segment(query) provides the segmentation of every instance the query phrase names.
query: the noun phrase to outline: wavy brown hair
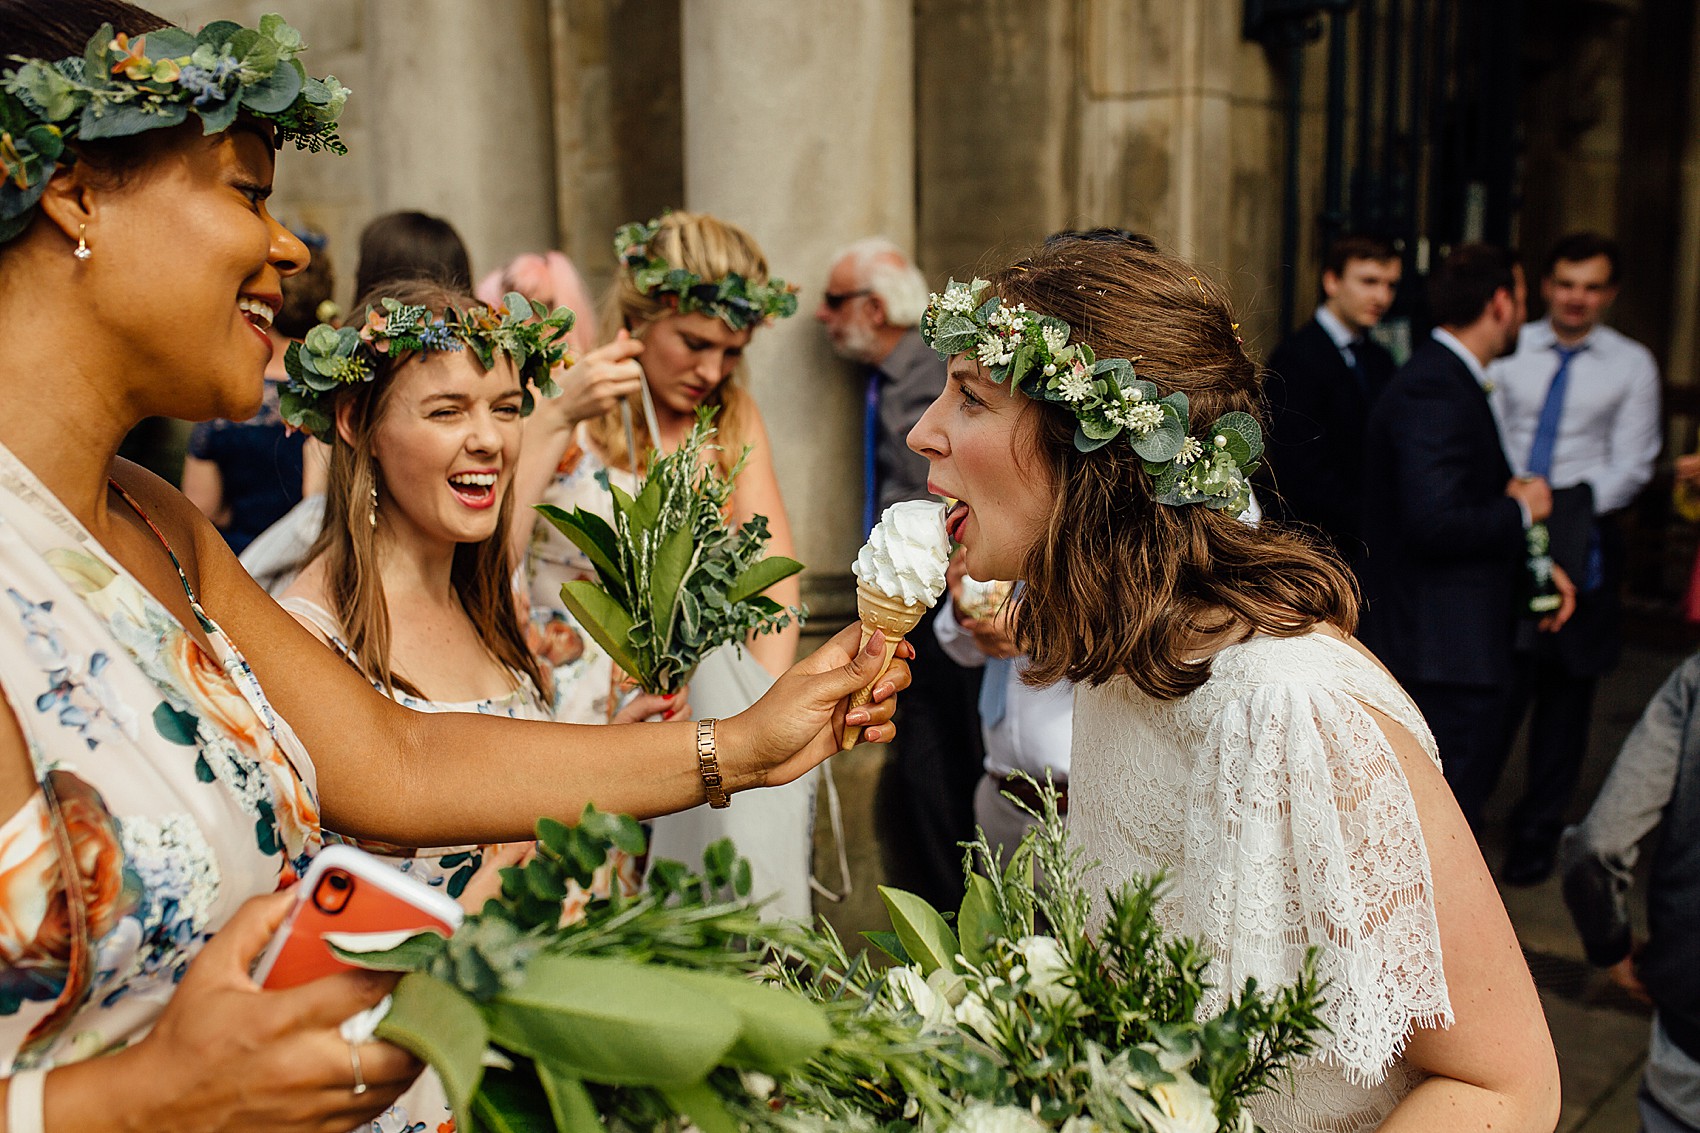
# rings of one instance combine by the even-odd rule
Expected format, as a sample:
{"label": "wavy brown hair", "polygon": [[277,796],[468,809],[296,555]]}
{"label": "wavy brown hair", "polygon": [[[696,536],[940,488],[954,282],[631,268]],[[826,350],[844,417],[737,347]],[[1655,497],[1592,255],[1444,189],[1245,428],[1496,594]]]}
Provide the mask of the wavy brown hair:
{"label": "wavy brown hair", "polygon": [[[1059,405],[1035,403],[1036,447],[1057,489],[1043,535],[1028,553],[1022,574],[1028,583],[1015,610],[1015,640],[1031,660],[1026,679],[1040,685],[1061,679],[1096,684],[1121,674],[1159,700],[1182,697],[1209,679],[1210,663],[1189,659],[1225,636],[1237,641],[1254,633],[1293,637],[1326,622],[1350,634],[1356,627],[1357,595],[1350,574],[1332,552],[1267,520],[1256,527],[1203,505],[1158,505],[1140,458],[1121,440],[1084,455],[1074,447],[1075,417]],[[1183,260],[1134,245],[1072,240],[1059,242],[993,277],[993,290],[1005,300],[1064,320],[1102,358],[1133,358],[1138,374],[1166,393],[1183,391],[1190,401],[1192,430],[1197,436],[1225,412],[1258,410],[1260,371],[1243,350],[1226,294]]]}
{"label": "wavy brown hair", "polygon": [[[660,218],[657,234],[649,246],[650,254],[664,259],[670,267],[687,269],[705,280],[716,280],[735,272],[753,284],[767,282],[770,271],[763,251],[748,231],[708,214],[676,210]],[[659,291],[647,294],[636,289],[629,270],[622,265],[602,317],[606,328],[623,328],[639,339],[658,320],[679,313],[675,297]],[[729,474],[744,446],[744,418],[748,415],[751,395],[743,386],[743,361],[707,395],[702,404],[720,407],[716,419],[722,471]],[[613,467],[634,468],[619,408],[587,424],[588,434]],[[627,399],[637,448],[646,454],[653,446],[638,396]]]}
{"label": "wavy brown hair", "polygon": [[[390,667],[391,622],[379,568],[380,547],[371,515],[374,490],[381,502],[388,492],[373,452],[373,438],[387,410],[396,373],[416,356],[381,355],[373,380],[338,392],[335,411],[348,407],[349,438],[333,431],[323,526],[306,559],[309,563],[324,558],[326,585],[353,662],[372,681],[421,699],[425,696]],[[513,567],[507,539],[514,501],[510,490],[501,500],[496,531],[483,541],[456,545],[450,582],[485,648],[503,665],[527,678],[541,695],[547,690],[542,669],[526,645],[512,590]],[[387,281],[356,301],[350,325],[364,325],[368,311],[383,296],[440,313],[450,305],[464,311],[478,303],[470,294],[439,282],[417,279]]]}

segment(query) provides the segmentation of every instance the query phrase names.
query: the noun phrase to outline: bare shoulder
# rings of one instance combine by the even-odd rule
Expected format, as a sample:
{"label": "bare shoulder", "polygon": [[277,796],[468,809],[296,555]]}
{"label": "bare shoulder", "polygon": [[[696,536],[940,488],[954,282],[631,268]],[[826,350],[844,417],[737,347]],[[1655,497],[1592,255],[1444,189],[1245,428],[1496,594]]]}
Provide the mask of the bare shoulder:
{"label": "bare shoulder", "polygon": [[151,471],[126,459],[120,458],[113,462],[111,479],[140,506],[146,518],[162,535],[198,594],[202,588],[202,568],[205,563],[220,552],[234,559],[219,532],[197,507],[177,489]]}

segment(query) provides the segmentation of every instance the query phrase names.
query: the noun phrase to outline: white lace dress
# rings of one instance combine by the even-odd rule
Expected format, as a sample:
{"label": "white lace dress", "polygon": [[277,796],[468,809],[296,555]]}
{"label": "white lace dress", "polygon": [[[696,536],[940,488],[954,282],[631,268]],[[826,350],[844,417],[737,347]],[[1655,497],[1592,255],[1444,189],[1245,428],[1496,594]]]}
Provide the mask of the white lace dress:
{"label": "white lace dress", "polygon": [[1331,1028],[1318,1054],[1249,1108],[1259,1126],[1272,1132],[1352,1133],[1376,1127],[1421,1078],[1401,1057],[1412,1027],[1450,1026],[1453,1017],[1442,964],[1429,859],[1409,786],[1395,754],[1366,705],[1398,721],[1438,763],[1434,741],[1416,706],[1386,673],[1348,644],[1320,633],[1293,638],[1254,637],[1217,653],[1209,681],[1179,701],[1153,700],[1124,677],[1076,691],[1068,834],[1088,864],[1088,891],[1100,894],[1136,876],[1164,871],[1171,885],[1159,911],[1167,930],[1200,939],[1214,959],[1204,1010],[1214,1012],[1250,976],[1266,987],[1292,982],[1309,947],[1319,947],[1319,973],[1329,982],[1323,1016]]}

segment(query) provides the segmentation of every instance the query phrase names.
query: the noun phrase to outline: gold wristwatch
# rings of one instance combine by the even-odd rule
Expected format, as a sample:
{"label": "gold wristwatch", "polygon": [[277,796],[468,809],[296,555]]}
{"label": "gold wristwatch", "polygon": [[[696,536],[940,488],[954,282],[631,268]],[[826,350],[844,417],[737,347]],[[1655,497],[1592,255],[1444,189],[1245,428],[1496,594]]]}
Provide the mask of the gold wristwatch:
{"label": "gold wristwatch", "polygon": [[707,800],[711,808],[722,809],[729,806],[730,798],[725,789],[716,754],[716,719],[708,718],[697,721],[696,745],[699,764],[698,769],[705,789]]}

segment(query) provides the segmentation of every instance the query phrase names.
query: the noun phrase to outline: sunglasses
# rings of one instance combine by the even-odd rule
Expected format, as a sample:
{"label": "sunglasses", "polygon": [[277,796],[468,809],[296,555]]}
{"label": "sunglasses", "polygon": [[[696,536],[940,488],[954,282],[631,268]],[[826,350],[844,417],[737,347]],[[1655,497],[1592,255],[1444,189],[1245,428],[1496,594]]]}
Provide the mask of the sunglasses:
{"label": "sunglasses", "polygon": [[824,292],[823,299],[825,306],[830,310],[837,311],[846,303],[853,299],[872,295],[871,289],[861,289],[847,292]]}

